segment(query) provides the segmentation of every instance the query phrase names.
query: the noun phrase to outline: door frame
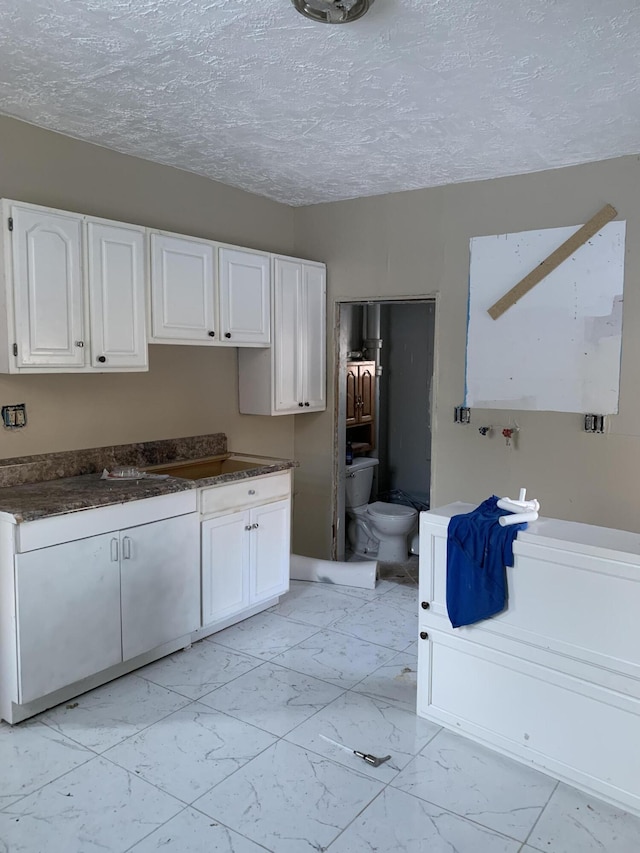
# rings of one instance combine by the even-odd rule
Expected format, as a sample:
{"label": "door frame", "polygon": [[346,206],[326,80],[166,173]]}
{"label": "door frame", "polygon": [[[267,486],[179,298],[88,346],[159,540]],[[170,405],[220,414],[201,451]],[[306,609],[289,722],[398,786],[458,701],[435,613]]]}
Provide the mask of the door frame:
{"label": "door frame", "polygon": [[342,345],[343,327],[341,321],[342,307],[348,307],[395,303],[432,303],[434,307],[434,336],[433,369],[430,413],[432,442],[431,453],[430,501],[434,490],[434,414],[438,391],[437,386],[439,374],[439,293],[421,295],[358,297],[342,297],[334,302],[334,366],[333,455],[332,490],[332,531],[331,560],[345,560],[345,502],[344,498],[345,484],[346,424],[346,381],[347,347]]}

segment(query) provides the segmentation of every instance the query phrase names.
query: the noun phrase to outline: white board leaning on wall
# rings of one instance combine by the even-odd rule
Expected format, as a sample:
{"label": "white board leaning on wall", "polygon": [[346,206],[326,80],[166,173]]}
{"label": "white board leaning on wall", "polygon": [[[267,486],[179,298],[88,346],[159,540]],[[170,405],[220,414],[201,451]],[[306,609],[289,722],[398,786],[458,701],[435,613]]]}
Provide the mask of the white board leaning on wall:
{"label": "white board leaning on wall", "polygon": [[495,321],[487,314],[488,309],[577,230],[577,226],[471,238],[470,245],[469,302],[467,336],[465,405],[477,408],[614,414],[618,411],[624,271],[625,221],[613,221],[607,225]]}

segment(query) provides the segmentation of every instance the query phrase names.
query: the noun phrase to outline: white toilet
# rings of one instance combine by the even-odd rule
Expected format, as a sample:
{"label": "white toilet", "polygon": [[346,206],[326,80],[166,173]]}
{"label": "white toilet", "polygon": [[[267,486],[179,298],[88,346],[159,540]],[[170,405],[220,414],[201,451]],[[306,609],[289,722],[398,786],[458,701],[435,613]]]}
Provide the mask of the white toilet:
{"label": "white toilet", "polygon": [[349,542],[354,553],[360,556],[376,557],[380,562],[407,562],[409,552],[408,537],[415,526],[418,514],[416,510],[410,507],[378,501],[368,505],[373,479],[374,469],[379,463],[378,459],[370,457],[357,457],[346,469],[346,510],[350,519],[347,533]]}

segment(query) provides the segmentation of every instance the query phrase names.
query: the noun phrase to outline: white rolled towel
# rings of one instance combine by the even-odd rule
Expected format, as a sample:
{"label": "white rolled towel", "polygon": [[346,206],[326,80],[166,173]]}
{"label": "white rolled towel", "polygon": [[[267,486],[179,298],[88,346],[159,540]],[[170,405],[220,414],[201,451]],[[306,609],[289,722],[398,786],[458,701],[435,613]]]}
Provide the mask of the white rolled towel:
{"label": "white rolled towel", "polygon": [[527,512],[518,512],[506,516],[502,516],[498,519],[500,526],[507,526],[515,524],[536,521],[538,518],[538,512],[534,511]]}
{"label": "white rolled towel", "polygon": [[528,501],[517,501],[507,498],[502,498],[497,501],[497,506],[502,509],[515,513],[539,512],[540,507],[539,502],[535,499]]}

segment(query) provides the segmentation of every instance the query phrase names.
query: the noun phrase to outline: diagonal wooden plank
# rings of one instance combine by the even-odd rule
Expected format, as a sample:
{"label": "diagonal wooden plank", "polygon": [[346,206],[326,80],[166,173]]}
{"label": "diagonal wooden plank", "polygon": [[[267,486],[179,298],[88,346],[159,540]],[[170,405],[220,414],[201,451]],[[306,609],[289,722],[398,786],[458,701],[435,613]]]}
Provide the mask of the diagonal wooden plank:
{"label": "diagonal wooden plank", "polygon": [[617,216],[617,211],[611,205],[607,204],[526,276],[488,309],[489,314],[495,321],[525,295],[543,279],[574,253],[581,246],[597,233],[606,224]]}

